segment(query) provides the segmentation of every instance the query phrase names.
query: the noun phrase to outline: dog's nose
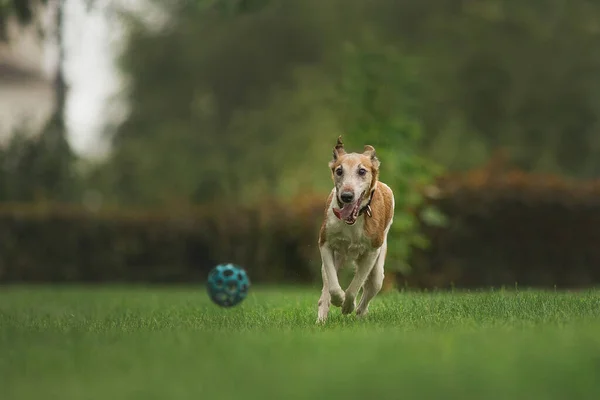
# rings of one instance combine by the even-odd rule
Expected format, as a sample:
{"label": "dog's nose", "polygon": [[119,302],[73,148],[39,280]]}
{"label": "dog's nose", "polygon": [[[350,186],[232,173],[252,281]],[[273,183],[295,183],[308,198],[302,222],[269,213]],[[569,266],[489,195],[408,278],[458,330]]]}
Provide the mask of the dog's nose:
{"label": "dog's nose", "polygon": [[351,192],[343,192],[340,197],[343,202],[346,203],[350,203],[352,202],[354,198],[354,194]]}

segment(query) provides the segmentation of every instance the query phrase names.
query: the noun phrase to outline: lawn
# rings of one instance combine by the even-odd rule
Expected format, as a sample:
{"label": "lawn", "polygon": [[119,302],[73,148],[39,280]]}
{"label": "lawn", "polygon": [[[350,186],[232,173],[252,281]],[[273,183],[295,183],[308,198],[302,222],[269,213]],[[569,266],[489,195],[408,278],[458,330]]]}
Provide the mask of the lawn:
{"label": "lawn", "polygon": [[202,288],[97,288],[0,287],[0,400],[33,399],[83,400],[88,399],[217,399],[600,399],[600,290],[574,293],[530,291],[492,291],[464,293],[388,293],[375,298],[368,318],[343,317],[336,308],[325,327],[314,325],[319,289],[275,288],[253,288],[245,303],[231,310],[221,309],[211,304]]}

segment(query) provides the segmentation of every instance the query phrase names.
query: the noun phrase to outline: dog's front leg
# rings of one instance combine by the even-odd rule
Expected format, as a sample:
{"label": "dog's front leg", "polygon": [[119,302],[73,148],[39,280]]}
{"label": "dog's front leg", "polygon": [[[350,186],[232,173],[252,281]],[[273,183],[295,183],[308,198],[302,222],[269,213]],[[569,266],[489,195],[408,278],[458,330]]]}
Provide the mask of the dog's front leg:
{"label": "dog's front leg", "polygon": [[329,287],[325,270],[324,263],[321,268],[322,279],[323,283],[322,292],[318,302],[318,312],[317,323],[324,323],[327,319],[330,308],[331,302],[331,298],[329,292]]}
{"label": "dog's front leg", "polygon": [[365,282],[371,271],[379,254],[380,250],[378,249],[369,251],[363,255],[357,260],[355,273],[353,278],[345,293],[345,298],[342,307],[342,314],[348,314],[354,311],[356,299],[359,291]]}
{"label": "dog's front leg", "polygon": [[338,307],[342,305],[344,301],[344,292],[340,286],[337,274],[336,261],[339,261],[334,259],[334,253],[327,243],[320,246],[320,250],[322,261],[322,267],[324,271],[330,296],[331,304]]}

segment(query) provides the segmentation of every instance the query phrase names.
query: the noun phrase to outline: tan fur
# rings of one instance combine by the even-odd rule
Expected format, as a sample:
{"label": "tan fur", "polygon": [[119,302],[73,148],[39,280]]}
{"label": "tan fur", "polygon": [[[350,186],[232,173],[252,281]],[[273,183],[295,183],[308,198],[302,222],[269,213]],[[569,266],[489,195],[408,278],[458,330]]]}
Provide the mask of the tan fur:
{"label": "tan fur", "polygon": [[375,192],[371,204],[372,216],[370,217],[366,216],[364,227],[365,233],[371,240],[372,246],[376,248],[381,246],[385,238],[385,229],[389,224],[393,217],[393,195],[391,189],[380,182],[376,182]]}
{"label": "tan fur", "polygon": [[325,242],[326,240],[326,223],[328,210],[333,200],[334,193],[332,192],[331,192],[328,197],[326,201],[326,204],[324,212],[324,218],[321,227],[319,235],[319,240],[318,242],[321,247]]}

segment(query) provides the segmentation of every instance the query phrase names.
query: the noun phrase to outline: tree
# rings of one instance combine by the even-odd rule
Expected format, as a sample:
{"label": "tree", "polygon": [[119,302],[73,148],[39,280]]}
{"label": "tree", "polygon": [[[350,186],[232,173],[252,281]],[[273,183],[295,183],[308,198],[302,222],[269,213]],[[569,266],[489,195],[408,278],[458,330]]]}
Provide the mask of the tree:
{"label": "tree", "polygon": [[10,17],[15,17],[18,22],[22,24],[29,24],[33,22],[34,11],[34,7],[39,4],[46,4],[48,0],[3,0],[0,4],[0,41],[5,41],[9,39],[6,35],[7,23]]}
{"label": "tree", "polygon": [[[122,65],[130,80],[129,95],[130,112],[126,120],[117,129],[113,137],[113,152],[105,165],[103,182],[109,182],[105,192],[108,196],[113,192],[118,202],[132,204],[184,204],[214,201],[251,203],[267,196],[276,196],[285,191],[297,194],[300,190],[297,178],[309,166],[306,149],[311,148],[319,131],[311,127],[314,99],[308,90],[294,90],[304,83],[299,74],[309,77],[313,71],[300,71],[299,67],[317,63],[322,56],[323,46],[319,36],[322,28],[316,27],[308,6],[291,4],[282,9],[276,8],[232,18],[230,14],[189,8],[176,12],[170,29],[158,33],[138,26],[132,29],[129,50],[123,54]],[[199,37],[210,37],[210,40],[197,41]]]}
{"label": "tree", "polygon": [[[63,8],[65,0],[57,0],[55,4],[55,15],[54,32],[49,33],[54,35],[59,52],[53,83],[55,96],[52,116],[39,135],[35,135],[23,142],[22,138],[13,139],[10,145],[4,150],[9,158],[18,158],[11,165],[20,165],[24,164],[28,177],[18,175],[13,179],[5,177],[5,181],[17,181],[13,185],[9,185],[14,189],[5,189],[5,200],[13,200],[12,195],[22,201],[28,201],[39,198],[64,201],[74,199],[74,188],[73,181],[75,177],[73,170],[74,156],[66,137],[66,130],[64,118],[67,90],[64,74]],[[47,0],[13,0],[12,3],[0,3],[0,35],[6,26],[6,21],[10,16],[15,15],[21,24],[30,24],[35,22],[34,8],[40,5],[48,5]],[[6,176],[23,172],[22,168],[12,169],[6,165],[2,173]],[[20,186],[29,185],[29,189],[21,188],[16,190],[15,185]],[[3,34],[4,40],[9,39]],[[20,156],[24,160],[17,160]]]}

